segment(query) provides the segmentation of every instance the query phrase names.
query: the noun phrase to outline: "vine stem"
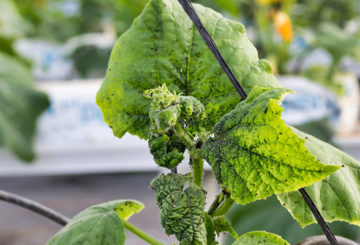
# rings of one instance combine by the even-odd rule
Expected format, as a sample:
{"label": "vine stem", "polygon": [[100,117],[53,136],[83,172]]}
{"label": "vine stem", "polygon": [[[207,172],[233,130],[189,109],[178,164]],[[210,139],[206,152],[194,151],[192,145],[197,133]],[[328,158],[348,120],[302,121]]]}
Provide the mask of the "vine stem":
{"label": "vine stem", "polygon": [[[235,88],[241,97],[242,100],[246,98],[247,94],[232,72],[224,59],[214,41],[204,26],[192,5],[188,0],[178,0],[178,1],[199,32],[201,36],[221,66],[223,70],[227,75]],[[320,226],[323,230],[325,234],[331,245],[337,245],[338,243],[334,235],[330,229],[327,225],[320,213],[311,199],[304,189],[299,189],[306,203],[309,207],[316,218]],[[220,206],[218,210],[225,204],[225,200],[224,203]],[[216,214],[216,210],[214,214]]]}
{"label": "vine stem", "polygon": [[219,207],[217,210],[216,209],[212,216],[221,216],[227,213],[229,209],[233,206],[234,202],[234,200],[229,197],[231,196],[227,196],[224,201]]}
{"label": "vine stem", "polygon": [[14,194],[1,190],[0,191],[0,200],[2,200],[6,202],[11,203],[16,205],[34,212],[47,218],[51,220],[60,225],[64,226],[68,223],[70,219],[55,211],[41,204],[34,201],[18,195]]}
{"label": "vine stem", "polygon": [[124,225],[126,229],[133,233],[140,238],[145,241],[152,245],[166,245],[164,244],[146,233],[141,230],[130,223],[124,220],[123,221]]}
{"label": "vine stem", "polygon": [[212,216],[213,214],[217,209],[221,203],[220,196],[221,198],[221,194],[220,194],[218,195],[217,195],[215,199],[212,203],[208,211],[208,214]]}
{"label": "vine stem", "polygon": [[201,188],[203,187],[202,183],[203,173],[203,160],[201,156],[200,157],[199,149],[196,148],[194,142],[188,134],[184,131],[179,123],[177,123],[174,127],[177,136],[186,146],[189,152],[190,158],[192,164],[193,174],[193,182],[198,186]]}

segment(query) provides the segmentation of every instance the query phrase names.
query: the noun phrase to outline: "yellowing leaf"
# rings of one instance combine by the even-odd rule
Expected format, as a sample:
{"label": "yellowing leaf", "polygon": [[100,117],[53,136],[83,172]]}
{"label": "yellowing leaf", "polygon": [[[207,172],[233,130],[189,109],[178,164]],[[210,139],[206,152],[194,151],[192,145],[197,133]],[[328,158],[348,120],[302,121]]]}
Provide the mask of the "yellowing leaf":
{"label": "yellowing leaf", "polygon": [[[350,156],[330,145],[319,140],[312,136],[295,129],[292,130],[301,138],[305,140],[305,147],[316,157],[322,162],[326,164],[333,164],[344,165],[341,169],[327,177],[323,180],[315,183],[310,187],[305,188],[326,221],[330,222],[337,221],[345,221],[352,224],[360,225],[360,163]],[[290,192],[278,195],[278,199],[283,205],[298,222],[303,227],[316,222],[316,220],[305,203],[299,192]]]}
{"label": "yellowing leaf", "polygon": [[337,165],[325,165],[319,162],[304,146],[304,140],[300,139],[284,122],[280,117],[283,109],[279,105],[282,101],[285,94],[290,91],[283,89],[267,89],[254,87],[247,99],[240,103],[236,108],[221,119],[214,129],[214,137],[207,140],[202,148],[202,154],[211,165],[215,175],[222,187],[230,191],[232,199],[241,204],[245,204],[260,199],[264,199],[272,195],[296,190],[309,185],[324,178],[338,169]]}

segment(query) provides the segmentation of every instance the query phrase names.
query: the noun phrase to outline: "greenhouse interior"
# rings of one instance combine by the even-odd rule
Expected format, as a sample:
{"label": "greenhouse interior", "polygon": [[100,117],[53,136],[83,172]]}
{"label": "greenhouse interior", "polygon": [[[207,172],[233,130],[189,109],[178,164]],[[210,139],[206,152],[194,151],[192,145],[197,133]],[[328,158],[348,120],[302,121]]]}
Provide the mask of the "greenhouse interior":
{"label": "greenhouse interior", "polygon": [[0,245],[166,245],[257,245],[313,245],[360,244],[360,0],[0,0]]}

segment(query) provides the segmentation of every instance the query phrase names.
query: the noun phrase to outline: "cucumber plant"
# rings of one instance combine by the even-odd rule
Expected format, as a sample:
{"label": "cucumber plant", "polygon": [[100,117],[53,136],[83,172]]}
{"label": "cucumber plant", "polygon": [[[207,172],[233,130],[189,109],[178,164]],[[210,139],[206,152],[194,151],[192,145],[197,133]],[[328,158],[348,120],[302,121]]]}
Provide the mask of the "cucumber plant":
{"label": "cucumber plant", "polygon": [[[169,173],[157,177],[149,184],[155,193],[158,206],[161,210],[160,219],[166,234],[175,235],[181,245],[208,245],[219,244],[218,234],[225,231],[235,238],[234,245],[253,244],[290,244],[279,236],[265,231],[255,231],[238,235],[224,216],[235,202],[244,205],[276,195],[281,205],[288,210],[294,219],[303,227],[316,222],[316,218],[307,204],[312,199],[326,221],[343,221],[360,226],[360,209],[359,162],[337,149],[313,137],[287,125],[281,118],[283,98],[291,91],[283,87],[272,74],[271,65],[265,60],[259,60],[257,51],[247,38],[244,26],[237,22],[229,20],[212,10],[196,4],[194,7],[206,29],[214,39],[229,68],[238,80],[244,93],[242,100],[199,33],[178,2],[174,0],[150,0],[127,32],[120,37],[112,52],[106,77],[97,95],[97,103],[101,108],[105,120],[116,136],[120,138],[127,132],[147,141],[156,164],[161,167],[169,169]],[[91,207],[76,216],[47,243],[51,245],[74,244],[102,244],[106,245],[125,244],[125,228],[149,243],[158,245],[162,243],[131,224],[128,219],[143,208],[143,204],[133,200],[119,200]],[[203,167],[205,159],[209,164],[222,190],[208,210],[205,210],[206,193],[203,189]],[[184,174],[177,173],[176,168],[184,159],[185,151],[189,154],[191,172]]]}

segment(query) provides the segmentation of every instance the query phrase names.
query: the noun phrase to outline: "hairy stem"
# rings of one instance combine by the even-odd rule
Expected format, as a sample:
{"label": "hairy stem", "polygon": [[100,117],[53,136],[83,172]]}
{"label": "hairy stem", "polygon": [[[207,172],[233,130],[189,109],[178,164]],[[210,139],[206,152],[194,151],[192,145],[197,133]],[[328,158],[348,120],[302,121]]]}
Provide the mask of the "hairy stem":
{"label": "hairy stem", "polygon": [[180,124],[176,124],[174,127],[177,137],[184,143],[188,150],[190,157],[192,165],[193,171],[193,182],[198,186],[202,188],[203,168],[203,160],[198,149],[195,147],[195,143],[191,137],[183,130]]}
{"label": "hairy stem", "polygon": [[214,212],[212,216],[221,216],[227,213],[232,206],[233,206],[234,202],[234,200],[229,197],[231,196],[227,196],[223,203],[220,205],[218,209],[217,208],[215,212]]}
{"label": "hairy stem", "polygon": [[193,182],[197,185],[202,188],[203,169],[203,160],[197,153],[197,156],[192,156],[190,152],[190,156],[192,160],[193,174]]}
{"label": "hairy stem", "polygon": [[221,204],[220,197],[221,194],[220,194],[218,195],[217,195],[215,199],[211,205],[208,211],[209,216],[210,215],[214,215],[213,214],[220,205]]}
{"label": "hairy stem", "polygon": [[24,208],[41,215],[63,226],[64,226],[68,223],[70,219],[55,211],[41,204],[21,196],[14,194],[1,190],[0,191],[0,200],[2,200],[6,202],[11,203]]}
{"label": "hairy stem", "polygon": [[195,145],[195,143],[191,137],[184,131],[179,123],[177,123],[174,127],[176,134],[177,137],[185,144],[186,148],[190,151],[192,151]]}
{"label": "hairy stem", "polygon": [[123,221],[124,225],[126,229],[127,229],[134,234],[140,238],[145,241],[149,244],[154,245],[164,245],[163,243],[157,240],[143,231],[126,221],[124,219]]}

